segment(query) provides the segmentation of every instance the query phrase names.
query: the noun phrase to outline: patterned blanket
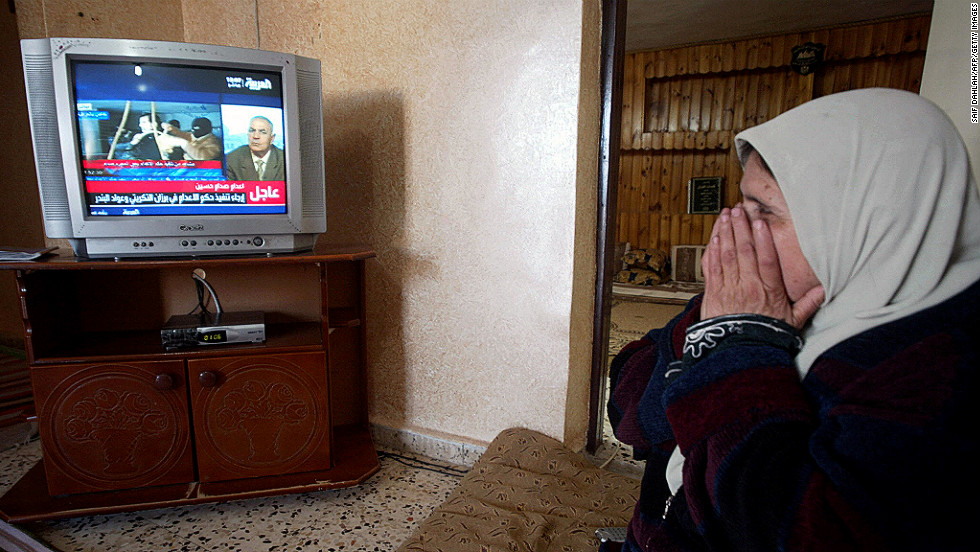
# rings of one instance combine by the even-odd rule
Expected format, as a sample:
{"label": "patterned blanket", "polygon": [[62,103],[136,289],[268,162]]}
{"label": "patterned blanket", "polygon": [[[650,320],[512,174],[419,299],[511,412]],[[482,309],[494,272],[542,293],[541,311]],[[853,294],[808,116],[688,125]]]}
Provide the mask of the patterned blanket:
{"label": "patterned blanket", "polygon": [[539,551],[546,552],[576,552],[597,550],[599,544],[594,532],[599,527],[627,526],[637,500],[640,482],[621,475],[600,469],[556,440],[528,429],[509,429],[500,433],[446,501],[434,510],[397,552]]}

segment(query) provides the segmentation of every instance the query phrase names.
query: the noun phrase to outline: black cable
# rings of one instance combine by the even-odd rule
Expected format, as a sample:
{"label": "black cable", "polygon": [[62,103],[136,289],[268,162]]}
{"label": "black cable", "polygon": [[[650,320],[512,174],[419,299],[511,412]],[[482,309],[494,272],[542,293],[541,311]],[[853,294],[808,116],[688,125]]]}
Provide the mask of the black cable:
{"label": "black cable", "polygon": [[205,289],[203,283],[196,279],[194,281],[198,300],[198,304],[187,314],[193,314],[200,309],[202,315],[208,313],[207,308],[211,300],[210,296],[205,297]]}
{"label": "black cable", "polygon": [[379,456],[383,458],[389,458],[395,461],[412,468],[435,472],[453,477],[463,477],[469,472],[469,468],[463,469],[433,463],[411,457],[389,452],[379,452]]}

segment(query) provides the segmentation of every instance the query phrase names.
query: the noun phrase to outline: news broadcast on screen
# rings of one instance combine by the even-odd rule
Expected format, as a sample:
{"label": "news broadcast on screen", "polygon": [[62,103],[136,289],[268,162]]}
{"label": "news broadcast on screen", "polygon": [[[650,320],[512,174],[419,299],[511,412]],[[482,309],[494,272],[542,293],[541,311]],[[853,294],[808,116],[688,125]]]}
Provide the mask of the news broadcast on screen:
{"label": "news broadcast on screen", "polygon": [[79,146],[88,216],[193,215],[210,214],[279,214],[287,212],[285,171],[282,86],[281,75],[273,72],[150,63],[75,61],[73,65]]}

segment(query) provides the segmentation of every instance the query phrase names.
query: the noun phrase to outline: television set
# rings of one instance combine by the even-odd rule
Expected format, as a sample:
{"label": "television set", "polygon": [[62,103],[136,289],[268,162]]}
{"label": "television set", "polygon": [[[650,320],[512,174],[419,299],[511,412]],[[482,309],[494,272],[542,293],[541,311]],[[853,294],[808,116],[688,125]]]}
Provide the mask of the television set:
{"label": "television set", "polygon": [[98,258],[155,257],[266,254],[312,249],[318,235],[326,230],[325,190],[320,61],[291,54],[224,46],[141,40],[86,38],[22,39],[21,44],[31,129],[45,231],[49,238],[67,238],[78,256]]}

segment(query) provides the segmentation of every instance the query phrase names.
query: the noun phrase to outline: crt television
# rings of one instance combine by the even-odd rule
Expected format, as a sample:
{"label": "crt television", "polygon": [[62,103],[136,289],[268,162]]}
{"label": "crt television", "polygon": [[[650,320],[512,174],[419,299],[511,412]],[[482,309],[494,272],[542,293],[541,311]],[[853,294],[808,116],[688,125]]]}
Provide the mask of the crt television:
{"label": "crt television", "polygon": [[261,254],[310,250],[326,224],[320,61],[290,54],[222,46],[124,39],[50,38],[21,40],[31,128],[45,230],[49,238],[67,238],[79,257],[154,257]]}

